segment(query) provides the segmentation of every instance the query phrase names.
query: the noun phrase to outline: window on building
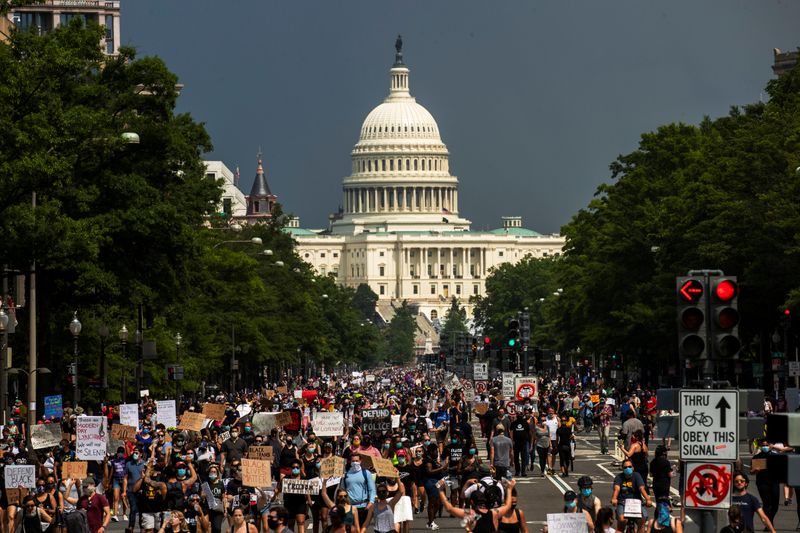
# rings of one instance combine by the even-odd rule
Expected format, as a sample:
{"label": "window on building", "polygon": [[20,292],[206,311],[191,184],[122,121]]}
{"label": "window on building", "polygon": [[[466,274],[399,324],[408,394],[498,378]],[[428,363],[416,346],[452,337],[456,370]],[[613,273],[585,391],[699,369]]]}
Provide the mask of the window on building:
{"label": "window on building", "polygon": [[419,285],[416,285],[416,284],[412,286],[412,291],[414,295],[420,294],[419,293]]}
{"label": "window on building", "polygon": [[333,255],[334,258],[338,258],[339,256],[340,255],[336,252],[334,252]]}
{"label": "window on building", "polygon": [[479,293],[479,286],[478,284],[474,284],[473,287],[473,295],[478,295]]}
{"label": "window on building", "polygon": [[115,45],[114,38],[113,15],[106,15],[105,18],[106,45],[106,54],[113,54]]}
{"label": "window on building", "polygon": [[326,257],[326,253],[325,252],[321,252],[323,253],[320,253],[320,257],[322,258]]}
{"label": "window on building", "polygon": [[258,201],[254,201],[253,204],[253,212],[256,213],[260,212],[260,202]]}
{"label": "window on building", "polygon": [[470,264],[470,275],[473,276],[475,275],[475,266],[474,264]]}
{"label": "window on building", "polygon": [[379,269],[379,276],[383,277],[385,274],[385,268],[384,266],[380,266]]}
{"label": "window on building", "polygon": [[231,216],[232,214],[232,199],[230,198],[224,198],[223,201],[223,213],[227,216]]}
{"label": "window on building", "polygon": [[431,320],[438,320],[438,312],[435,310],[431,310],[430,314]]}
{"label": "window on building", "polygon": [[380,285],[379,288],[379,294],[381,295],[385,295],[386,291],[386,286],[384,285]]}
{"label": "window on building", "polygon": [[326,275],[326,271],[327,267],[325,265],[321,265],[319,270],[321,276],[325,276]]}
{"label": "window on building", "polygon": [[457,285],[455,286],[456,292],[456,294],[459,295],[461,294],[461,285]]}
{"label": "window on building", "polygon": [[310,254],[309,253],[305,253],[304,256],[304,258],[309,258],[310,256]]}
{"label": "window on building", "polygon": [[498,254],[499,257],[503,257],[504,256],[504,252],[503,251],[499,251]]}
{"label": "window on building", "polygon": [[432,266],[433,265],[429,264],[427,266],[427,276],[430,277],[432,276]]}
{"label": "window on building", "polygon": [[430,287],[430,294],[432,295],[436,295],[437,293],[436,289],[436,285],[435,284],[431,284]]}

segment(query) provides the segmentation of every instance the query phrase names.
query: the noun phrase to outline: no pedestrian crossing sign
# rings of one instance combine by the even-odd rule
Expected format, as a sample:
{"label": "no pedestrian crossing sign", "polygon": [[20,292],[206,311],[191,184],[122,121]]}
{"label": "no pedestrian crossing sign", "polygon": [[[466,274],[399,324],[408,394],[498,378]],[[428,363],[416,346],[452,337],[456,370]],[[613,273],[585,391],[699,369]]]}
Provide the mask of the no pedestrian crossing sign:
{"label": "no pedestrian crossing sign", "polygon": [[680,459],[684,461],[735,461],[738,457],[738,391],[732,390],[681,389],[679,395],[680,443]]}

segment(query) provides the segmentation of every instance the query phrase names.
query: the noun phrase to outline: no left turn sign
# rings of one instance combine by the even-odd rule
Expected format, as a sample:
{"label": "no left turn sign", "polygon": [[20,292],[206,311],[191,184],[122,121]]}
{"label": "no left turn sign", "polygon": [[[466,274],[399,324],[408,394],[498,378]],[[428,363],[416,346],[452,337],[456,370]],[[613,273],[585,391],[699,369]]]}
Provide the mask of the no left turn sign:
{"label": "no left turn sign", "polygon": [[730,507],[732,476],[732,464],[726,463],[686,463],[686,469],[684,499],[684,505],[688,508],[705,508],[724,509]]}

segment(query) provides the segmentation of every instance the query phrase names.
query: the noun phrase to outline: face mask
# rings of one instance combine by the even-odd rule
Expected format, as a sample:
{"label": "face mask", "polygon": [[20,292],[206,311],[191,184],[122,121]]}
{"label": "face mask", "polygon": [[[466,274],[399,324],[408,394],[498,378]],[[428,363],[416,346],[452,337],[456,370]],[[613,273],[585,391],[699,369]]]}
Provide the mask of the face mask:
{"label": "face mask", "polygon": [[361,470],[361,464],[359,463],[352,463],[351,468],[352,471],[355,472],[360,472]]}
{"label": "face mask", "polygon": [[402,449],[403,445],[401,442],[397,442],[399,443],[396,443],[396,449]]}
{"label": "face mask", "polygon": [[592,489],[590,488],[586,488],[582,489],[582,494],[587,497],[591,495],[592,493]]}
{"label": "face mask", "polygon": [[276,519],[268,518],[268,525],[271,530],[276,530],[279,526],[279,521]]}
{"label": "face mask", "polygon": [[122,459],[124,456],[124,454],[122,453],[118,453],[117,456],[118,459]]}
{"label": "face mask", "polygon": [[209,474],[209,480],[213,482],[214,481],[218,478],[217,474]]}
{"label": "face mask", "polygon": [[299,475],[300,473],[300,469],[298,468],[293,468],[292,470],[292,474],[295,475]]}
{"label": "face mask", "polygon": [[398,464],[400,465],[404,465],[405,463],[405,458],[403,457],[399,457],[398,460]]}
{"label": "face mask", "polygon": [[565,507],[571,509],[576,507],[577,503],[574,499],[573,501],[565,503]]}
{"label": "face mask", "polygon": [[353,440],[353,445],[355,446],[359,446],[360,444],[360,440],[356,439],[357,440]]}
{"label": "face mask", "polygon": [[150,430],[145,428],[143,431],[143,434],[148,435],[150,432]]}
{"label": "face mask", "polygon": [[186,469],[178,469],[177,472],[178,477],[183,477],[185,476],[187,472]]}
{"label": "face mask", "polygon": [[477,450],[473,448],[469,450],[469,454],[471,455],[475,455],[477,451],[475,451]]}
{"label": "face mask", "polygon": [[186,461],[190,461],[189,462],[193,461],[194,457],[193,455],[187,455],[186,457]]}
{"label": "face mask", "polygon": [[388,492],[383,491],[379,491],[377,494],[378,498],[384,500],[382,499],[386,499],[388,496]]}
{"label": "face mask", "polygon": [[133,452],[132,457],[134,460],[138,460],[140,456],[140,454],[138,453],[134,453]]}
{"label": "face mask", "polygon": [[762,452],[767,453],[771,450],[770,449],[769,446],[762,446],[761,449]]}
{"label": "face mask", "polygon": [[88,486],[84,489],[86,494],[91,496],[92,495],[94,494],[96,489],[95,486]]}
{"label": "face mask", "polygon": [[252,428],[250,427],[245,426],[244,430],[246,433],[250,433],[252,430]]}
{"label": "face mask", "polygon": [[347,503],[347,498],[345,497],[338,497],[336,501],[337,504],[339,504],[343,505]]}
{"label": "face mask", "polygon": [[233,438],[237,438],[239,435],[239,433],[237,432],[231,432],[231,437]]}
{"label": "face mask", "polygon": [[413,432],[414,431],[416,430],[416,426],[414,425],[410,425],[409,428],[409,430]]}
{"label": "face mask", "polygon": [[44,492],[45,491],[45,487],[43,485],[39,486],[37,484],[36,491],[36,492],[40,494]]}
{"label": "face mask", "polygon": [[321,462],[317,461],[316,463],[315,461],[315,467],[319,469],[321,466]]}
{"label": "face mask", "polygon": [[633,468],[631,467],[626,467],[623,469],[623,473],[628,476],[632,475],[633,472]]}
{"label": "face mask", "polygon": [[454,444],[457,444],[458,443],[458,439],[453,438],[452,440],[451,438],[451,442]]}
{"label": "face mask", "polygon": [[390,443],[384,443],[383,446],[384,449],[389,449],[390,447]]}

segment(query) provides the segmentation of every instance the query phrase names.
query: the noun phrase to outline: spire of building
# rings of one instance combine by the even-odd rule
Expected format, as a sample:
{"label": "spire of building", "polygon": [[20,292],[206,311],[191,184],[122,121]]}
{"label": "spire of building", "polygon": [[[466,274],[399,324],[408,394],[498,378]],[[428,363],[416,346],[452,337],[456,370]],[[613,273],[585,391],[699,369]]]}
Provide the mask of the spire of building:
{"label": "spire of building", "polygon": [[238,188],[239,187],[240,177],[240,170],[237,164],[234,175],[234,186]]}
{"label": "spire of building", "polygon": [[257,172],[250,193],[246,198],[247,202],[247,213],[246,218],[248,222],[253,222],[257,220],[269,217],[276,201],[277,197],[270,191],[264,171],[263,166],[263,161],[260,147],[257,156]]}
{"label": "spire of building", "polygon": [[250,196],[267,196],[272,194],[269,188],[264,171],[263,166],[262,153],[260,148],[257,157],[257,170],[254,182],[250,192]]}
{"label": "spire of building", "polygon": [[409,85],[409,70],[403,60],[402,47],[403,43],[401,35],[398,35],[395,45],[396,52],[395,61],[390,71],[390,93],[387,99],[389,100],[399,98],[410,98]]}

